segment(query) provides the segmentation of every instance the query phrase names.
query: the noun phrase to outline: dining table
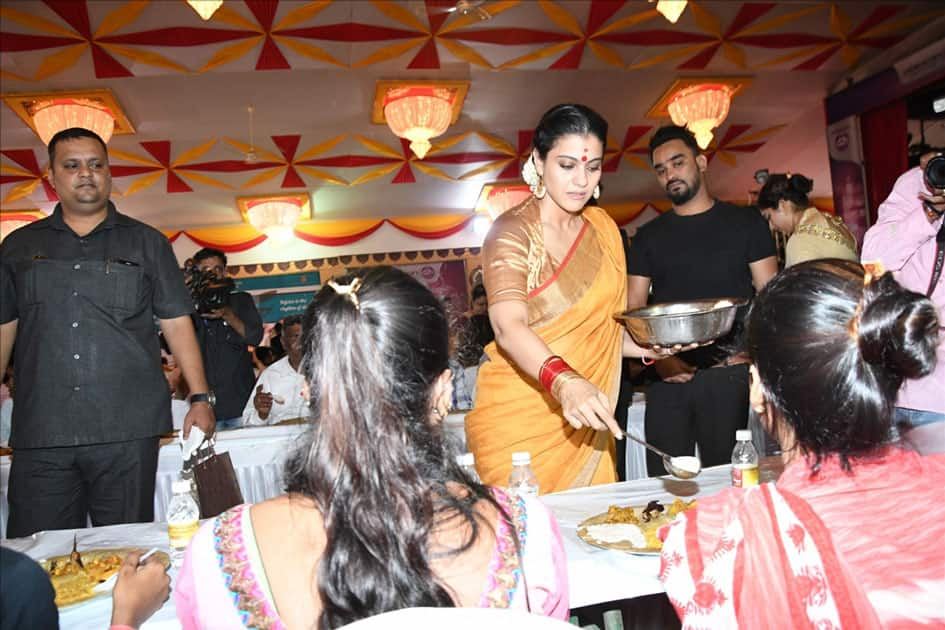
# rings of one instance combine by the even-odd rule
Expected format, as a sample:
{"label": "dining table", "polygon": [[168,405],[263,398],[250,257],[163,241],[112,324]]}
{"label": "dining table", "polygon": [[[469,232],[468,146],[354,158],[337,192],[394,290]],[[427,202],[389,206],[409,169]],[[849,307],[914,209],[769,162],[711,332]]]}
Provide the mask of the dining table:
{"label": "dining table", "polygon": [[[215,451],[219,453],[228,452],[245,501],[258,502],[277,496],[284,491],[283,470],[287,453],[291,451],[307,425],[300,423],[286,423],[278,425],[242,428],[216,432],[215,437]],[[172,484],[180,475],[183,462],[181,444],[175,435],[163,438],[158,457],[153,504],[155,521],[164,521],[172,493]],[[7,493],[11,462],[11,455],[1,455],[0,460],[0,537],[4,539],[9,511]]]}
{"label": "dining table", "polygon": [[[570,605],[574,608],[629,599],[664,591],[658,577],[660,560],[657,554],[639,554],[593,547],[578,537],[579,524],[586,518],[606,511],[610,505],[642,506],[653,500],[670,503],[677,497],[689,500],[714,494],[730,485],[730,465],[705,468],[697,478],[684,481],[667,477],[649,478],[541,495],[541,499],[557,519],[564,542],[569,577]],[[153,522],[69,530],[45,531],[23,538],[0,541],[2,545],[22,552],[39,561],[49,557],[69,553],[75,534],[80,549],[135,547],[145,549],[155,547],[170,552],[166,523]],[[64,630],[99,630],[107,628],[111,609],[110,597],[104,596],[60,610],[60,623]],[[152,630],[178,628],[173,597],[141,627]],[[177,569],[171,567],[172,587],[176,581]]]}

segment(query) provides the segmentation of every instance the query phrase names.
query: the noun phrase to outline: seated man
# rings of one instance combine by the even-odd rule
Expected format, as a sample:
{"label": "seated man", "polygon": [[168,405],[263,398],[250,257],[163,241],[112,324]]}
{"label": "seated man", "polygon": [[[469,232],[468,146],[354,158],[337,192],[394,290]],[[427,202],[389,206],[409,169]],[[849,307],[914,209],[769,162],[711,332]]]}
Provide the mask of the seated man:
{"label": "seated man", "polygon": [[243,426],[255,426],[276,424],[286,420],[307,417],[307,401],[302,394],[304,379],[298,371],[302,353],[301,339],[302,335],[301,317],[292,315],[284,320],[282,339],[287,355],[266,368],[260,375],[256,382],[254,395],[247,403],[242,413]]}

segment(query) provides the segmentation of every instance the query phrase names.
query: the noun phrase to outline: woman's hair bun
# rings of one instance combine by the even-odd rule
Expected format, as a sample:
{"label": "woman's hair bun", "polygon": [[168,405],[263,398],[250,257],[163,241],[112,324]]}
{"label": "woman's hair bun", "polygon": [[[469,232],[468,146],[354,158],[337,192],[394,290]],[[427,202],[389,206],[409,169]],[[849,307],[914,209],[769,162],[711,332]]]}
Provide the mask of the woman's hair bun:
{"label": "woman's hair bun", "polygon": [[797,174],[790,175],[788,182],[790,187],[794,190],[804,195],[806,195],[812,191],[813,187],[813,181],[803,175]]}
{"label": "woman's hair bun", "polygon": [[889,272],[872,281],[864,290],[863,306],[858,327],[858,345],[864,360],[897,380],[920,378],[930,373],[934,367],[939,337],[939,324],[937,311],[931,301],[924,295],[905,289],[898,284]]}

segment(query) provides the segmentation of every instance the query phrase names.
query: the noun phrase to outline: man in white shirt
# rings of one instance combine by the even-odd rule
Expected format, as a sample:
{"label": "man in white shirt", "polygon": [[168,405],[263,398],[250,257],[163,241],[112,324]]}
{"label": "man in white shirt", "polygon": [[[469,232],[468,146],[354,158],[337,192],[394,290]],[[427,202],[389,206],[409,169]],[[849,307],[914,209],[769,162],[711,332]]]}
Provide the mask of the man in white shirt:
{"label": "man in white shirt", "polygon": [[253,426],[270,425],[298,418],[306,418],[308,414],[307,402],[302,395],[304,377],[298,372],[302,353],[302,331],[301,318],[296,316],[285,318],[283,325],[282,342],[287,352],[286,356],[271,365],[262,372],[256,382],[254,395],[247,403],[242,414],[243,426]]}

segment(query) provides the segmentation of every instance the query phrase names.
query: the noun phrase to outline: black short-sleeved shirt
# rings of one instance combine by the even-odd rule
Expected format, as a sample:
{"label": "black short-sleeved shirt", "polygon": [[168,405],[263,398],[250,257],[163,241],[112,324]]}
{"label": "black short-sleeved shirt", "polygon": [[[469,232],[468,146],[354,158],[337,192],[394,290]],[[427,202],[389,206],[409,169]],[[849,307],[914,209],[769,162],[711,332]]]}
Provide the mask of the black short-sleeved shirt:
{"label": "black short-sleeved shirt", "polygon": [[[650,278],[652,291],[649,303],[659,303],[723,297],[750,298],[755,294],[749,264],[777,254],[768,224],[757,210],[717,201],[708,211],[685,217],[670,211],[642,226],[631,241],[628,274]],[[681,357],[701,368],[715,361],[724,350],[710,348],[682,353]],[[732,339],[724,339],[718,346]]]}
{"label": "black short-sleeved shirt", "polygon": [[12,232],[0,246],[0,324],[18,320],[15,350],[16,389],[11,444],[16,448],[42,448],[115,442],[155,436],[171,430],[169,390],[162,371],[155,318],[168,319],[190,314],[194,308],[172,249],[164,234],[119,212],[109,203],[107,216],[92,232],[80,238],[65,223],[58,205],[51,216]]}
{"label": "black short-sleeved shirt", "polygon": [[253,389],[256,378],[247,345],[257,345],[261,340],[263,333],[263,323],[251,295],[245,292],[234,292],[229,295],[229,306],[244,324],[244,337],[240,335],[222,319],[205,319],[197,315],[193,316],[199,344],[201,348],[207,379],[216,399],[214,410],[218,420],[240,417]]}

